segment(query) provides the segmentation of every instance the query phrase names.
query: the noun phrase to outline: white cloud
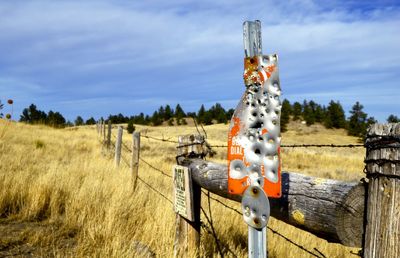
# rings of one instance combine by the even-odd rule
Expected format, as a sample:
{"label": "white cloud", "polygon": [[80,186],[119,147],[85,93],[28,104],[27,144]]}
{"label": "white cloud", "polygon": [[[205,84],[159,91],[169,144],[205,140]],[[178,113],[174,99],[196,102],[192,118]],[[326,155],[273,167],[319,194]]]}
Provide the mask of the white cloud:
{"label": "white cloud", "polygon": [[[117,1],[12,1],[0,3],[0,77],[15,78],[30,85],[38,85],[47,93],[45,97],[39,97],[46,103],[56,103],[70,99],[90,99],[102,97],[112,91],[113,101],[130,96],[150,100],[162,96],[162,100],[182,102],[191,97],[199,103],[219,101],[241,95],[242,89],[241,74],[243,53],[241,27],[242,22],[247,19],[260,19],[263,24],[264,53],[277,52],[280,56],[280,70],[283,89],[287,96],[313,96],[323,101],[321,93],[338,88],[338,99],[354,95],[364,96],[365,102],[372,102],[371,95],[355,91],[358,85],[372,90],[378,82],[383,89],[395,89],[394,85],[399,83],[400,59],[400,9],[390,3],[381,4],[368,1],[361,3],[333,1],[325,2],[293,0],[289,1],[266,1],[250,3],[246,1],[185,1],[181,0],[165,1]],[[63,112],[70,112],[72,105],[65,103],[61,106]],[[10,92],[9,86],[3,86],[2,92]],[[390,94],[399,99],[400,91]],[[81,112],[92,113],[89,106]],[[36,96],[34,91],[27,91],[29,95]],[[122,92],[118,97],[115,86]],[[119,100],[121,110],[124,104]]]}

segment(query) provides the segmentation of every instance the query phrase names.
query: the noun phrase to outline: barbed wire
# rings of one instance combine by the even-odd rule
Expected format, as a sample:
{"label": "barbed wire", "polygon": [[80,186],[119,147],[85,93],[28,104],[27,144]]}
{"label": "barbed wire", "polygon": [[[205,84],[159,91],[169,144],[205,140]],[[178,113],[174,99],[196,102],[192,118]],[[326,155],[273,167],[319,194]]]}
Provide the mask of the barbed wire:
{"label": "barbed wire", "polygon": [[128,146],[122,141],[121,140],[122,145],[125,149],[126,150],[129,152],[132,152],[132,149]]}
{"label": "barbed wire", "polygon": [[[326,256],[317,249],[315,248],[318,253],[320,253],[321,256],[317,255],[309,250],[307,249],[303,246],[297,243],[280,233],[269,226],[266,227],[273,233],[279,236],[288,242],[302,250],[314,256],[315,257],[321,258],[325,258]],[[217,199],[210,196],[210,200],[211,199],[222,205],[226,208],[231,210],[242,216],[243,214],[243,213],[232,207],[225,204]],[[205,191],[202,190],[203,193],[206,194]]]}
{"label": "barbed wire", "polygon": [[[137,177],[139,181],[140,181],[149,188],[155,192],[166,200],[173,205],[173,201],[154,187],[152,186],[138,175]],[[121,155],[121,158],[124,162],[127,167],[130,167],[130,165],[128,161]]]}
{"label": "barbed wire", "polygon": [[217,248],[217,249],[220,254],[221,258],[225,257],[222,251],[220,246],[220,242],[218,238],[214,227],[213,224],[212,220],[208,217],[205,211],[202,206],[200,208],[209,225],[210,225],[211,231],[211,233],[209,230],[209,232],[213,237],[215,241]]}
{"label": "barbed wire", "polygon": [[[280,146],[283,148],[307,148],[314,147],[325,148],[323,147],[330,148],[355,148],[364,147],[364,144],[284,144]],[[180,142],[167,139],[154,137],[154,136],[141,135],[141,137],[163,142],[175,143],[177,144]],[[229,146],[227,145],[210,145],[210,147],[215,148],[226,148]],[[200,143],[194,143],[192,144],[187,144],[183,146],[179,146],[181,147],[190,146]]]}
{"label": "barbed wire", "polygon": [[173,205],[173,201],[171,200],[162,193],[156,189],[144,180],[139,176],[137,178],[144,184],[149,188],[155,192],[166,200],[171,204]]}
{"label": "barbed wire", "polygon": [[156,167],[140,157],[139,160],[146,164],[147,165],[154,170],[158,171],[158,172],[167,177],[172,178],[172,176],[168,174],[164,171]]}
{"label": "barbed wire", "polygon": [[[332,148],[351,148],[364,147],[364,144],[294,144],[286,145],[284,144],[279,147],[284,148],[309,148],[314,147],[325,148],[323,147]],[[226,148],[229,146],[227,145],[210,145],[211,147],[218,148]]]}
{"label": "barbed wire", "polygon": [[[298,248],[311,255],[318,258],[327,258],[324,254],[316,248],[313,249],[318,253],[318,255],[309,250],[305,247],[297,243],[292,240],[271,227],[267,226],[267,227],[272,233],[277,235]],[[202,206],[201,210],[211,227],[211,231],[207,230],[210,234],[212,234],[216,242],[218,250],[220,253],[221,257],[224,257],[221,249],[219,240],[218,239],[214,228],[211,219],[207,215]],[[142,183],[160,196],[173,205],[173,201],[161,192],[147,182],[138,175],[138,180]],[[230,206],[211,196],[203,190],[201,191],[208,196],[209,206],[210,203],[210,199],[222,205],[226,208],[231,210],[242,216],[242,212]],[[141,158],[140,159],[141,161],[153,169],[159,172],[163,175],[172,178],[170,175]],[[310,147],[308,146],[317,147],[331,147],[335,145],[317,145],[319,146],[311,145],[297,145],[294,147]],[[130,167],[130,165],[123,155],[120,155],[126,166]],[[131,151],[130,148],[123,143],[122,145],[129,151]],[[207,229],[207,226],[203,223],[201,225]],[[226,249],[236,256],[229,248]],[[165,142],[170,140],[158,139]],[[109,142],[115,146],[115,144],[111,141]],[[340,147],[344,147],[344,145],[339,145]],[[211,216],[211,210],[210,206],[209,207],[210,211]],[[347,145],[350,146],[356,146],[354,145]],[[211,147],[217,147],[217,145]],[[292,148],[293,146],[288,145]]]}
{"label": "barbed wire", "polygon": [[167,139],[154,137],[152,136],[142,135],[139,137],[141,137],[154,140],[159,141],[173,143],[180,143],[177,141],[175,141]]}

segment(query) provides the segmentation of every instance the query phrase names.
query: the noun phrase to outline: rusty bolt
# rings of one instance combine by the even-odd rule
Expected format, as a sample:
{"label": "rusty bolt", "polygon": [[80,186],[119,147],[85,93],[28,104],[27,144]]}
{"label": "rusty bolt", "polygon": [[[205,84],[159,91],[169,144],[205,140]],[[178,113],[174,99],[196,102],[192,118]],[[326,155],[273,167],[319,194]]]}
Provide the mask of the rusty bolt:
{"label": "rusty bolt", "polygon": [[6,102],[11,105],[13,104],[13,100],[11,99],[10,99]]}

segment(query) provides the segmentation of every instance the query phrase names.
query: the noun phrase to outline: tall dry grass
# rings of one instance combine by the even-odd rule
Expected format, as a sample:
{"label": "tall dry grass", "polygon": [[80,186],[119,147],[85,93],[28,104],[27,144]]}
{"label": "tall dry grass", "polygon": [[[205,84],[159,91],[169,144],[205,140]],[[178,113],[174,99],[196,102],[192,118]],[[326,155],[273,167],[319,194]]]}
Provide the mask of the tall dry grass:
{"label": "tall dry grass", "polygon": [[[114,166],[112,152],[103,148],[93,127],[83,127],[68,129],[54,129],[42,126],[30,126],[13,122],[9,127],[5,135],[0,142],[0,221],[24,223],[33,222],[52,226],[47,230],[41,230],[36,227],[26,230],[20,240],[42,250],[43,256],[78,257],[141,257],[145,255],[141,246],[145,245],[159,257],[169,257],[173,255],[174,225],[175,216],[171,204],[140,182],[134,192],[128,167],[122,164],[119,169]],[[285,149],[282,154],[284,170],[300,172],[311,175],[346,180],[358,180],[362,175],[364,153],[362,149]],[[223,207],[219,203],[211,202],[211,208],[216,232],[227,256],[247,257],[247,228],[238,214]],[[357,139],[347,136],[342,130],[327,130],[318,125],[309,127],[294,123],[289,126],[290,130],[282,136],[283,144],[302,143],[333,143],[338,144],[357,143]],[[352,257],[351,251],[357,250],[335,244],[331,244],[308,233],[271,218],[269,225],[276,230],[311,250],[315,247],[328,257]],[[170,174],[171,168],[175,163],[175,145],[171,143],[162,143],[148,139],[141,138],[141,157],[150,163]],[[310,255],[269,231],[268,236],[269,257],[310,257]],[[172,200],[171,179],[162,175],[141,162],[139,173],[144,180]],[[194,127],[151,127],[137,126],[137,129],[148,135],[176,140],[178,135],[197,132]],[[226,144],[227,125],[205,126],[210,144]],[[217,248],[211,235],[202,229],[201,254],[206,257],[219,257]],[[216,162],[226,162],[226,149],[217,149]],[[220,199],[230,206],[240,209],[239,204],[226,200]],[[124,133],[124,141],[128,146],[131,142],[131,136]],[[123,158],[129,160],[129,153],[123,150]],[[207,198],[203,198],[203,206],[207,208]],[[0,131],[5,123],[0,122]]]}

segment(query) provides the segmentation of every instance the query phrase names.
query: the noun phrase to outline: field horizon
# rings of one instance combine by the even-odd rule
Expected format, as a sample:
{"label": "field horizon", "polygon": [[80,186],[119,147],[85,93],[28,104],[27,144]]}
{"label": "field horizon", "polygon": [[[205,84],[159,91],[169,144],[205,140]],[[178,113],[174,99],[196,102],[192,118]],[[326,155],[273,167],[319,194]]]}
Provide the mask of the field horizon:
{"label": "field horizon", "polygon": [[[133,190],[129,167],[123,164],[118,169],[113,162],[113,152],[102,145],[94,126],[85,126],[56,129],[40,125],[30,125],[13,122],[6,127],[5,120],[0,120],[0,131],[6,130],[0,141],[0,230],[0,256],[14,255],[25,257],[170,257],[173,253],[175,215],[171,204],[139,181],[137,189]],[[287,148],[282,150],[282,161],[283,171],[293,171],[312,176],[348,181],[359,181],[363,176],[365,150],[361,148],[351,149],[310,148],[304,149]],[[215,202],[210,203],[216,233],[226,257],[247,257],[247,229],[241,216]],[[307,126],[299,122],[290,122],[287,131],[282,134],[282,144],[357,144],[360,140],[347,134],[344,129],[327,129],[318,124]],[[269,223],[270,227],[318,255],[314,248],[329,257],[353,257],[352,252],[358,252],[359,248],[350,248],[328,242],[311,234],[272,218]],[[175,164],[176,148],[174,143],[165,142],[161,143],[147,138],[141,138],[141,158],[171,176],[171,168]],[[178,135],[197,133],[196,127],[191,125],[170,127],[166,126],[155,127],[136,125],[136,130],[144,135],[176,141]],[[310,257],[310,254],[289,243],[279,236],[268,232],[269,257]],[[172,200],[172,183],[170,178],[161,175],[147,164],[140,162],[139,175],[144,181]],[[207,134],[207,141],[212,145],[225,145],[227,141],[228,124],[217,124],[204,127]],[[202,228],[201,257],[220,257],[213,236]],[[218,148],[215,156],[207,159],[220,163],[226,163],[226,148]],[[212,195],[226,204],[240,210],[240,204]],[[123,141],[129,148],[132,137],[124,131]],[[130,153],[123,149],[123,163],[130,160]],[[206,198],[202,198],[204,207],[208,206]]]}

